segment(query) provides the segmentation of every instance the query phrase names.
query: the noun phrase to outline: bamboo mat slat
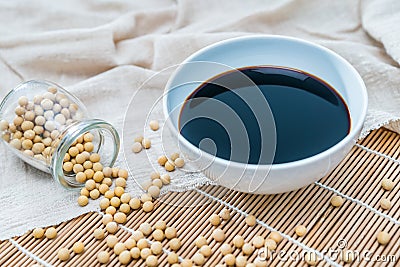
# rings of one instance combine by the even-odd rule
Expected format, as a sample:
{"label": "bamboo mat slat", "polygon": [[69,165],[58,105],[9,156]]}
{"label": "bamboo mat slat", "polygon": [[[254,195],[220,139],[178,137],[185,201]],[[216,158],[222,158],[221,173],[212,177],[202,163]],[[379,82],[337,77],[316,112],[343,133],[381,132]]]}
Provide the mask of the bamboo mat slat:
{"label": "bamboo mat slat", "polygon": [[[400,191],[399,175],[400,167],[398,163],[366,151],[356,145],[338,167],[320,181],[296,191],[277,195],[254,195],[237,192],[216,186],[209,186],[181,193],[168,193],[157,200],[154,212],[146,213],[140,210],[133,212],[128,216],[128,221],[115,235],[123,242],[145,221],[153,225],[157,220],[165,220],[168,225],[178,228],[178,236],[182,242],[182,246],[176,253],[183,258],[191,258],[198,250],[193,243],[199,235],[205,236],[213,252],[203,266],[214,266],[219,263],[223,263],[223,258],[219,251],[222,244],[214,241],[211,235],[214,228],[208,221],[211,215],[219,212],[225,207],[224,203],[231,205],[242,212],[254,215],[265,224],[293,238],[303,245],[321,252],[330,249],[338,249],[338,240],[346,240],[348,249],[364,252],[368,251],[371,258],[381,255],[395,255],[393,262],[356,261],[350,266],[399,266],[400,251],[399,246],[400,234],[399,225],[378,214],[374,209],[400,221]],[[37,240],[32,237],[30,232],[13,240],[29,253],[54,266],[100,266],[96,259],[97,251],[104,250],[110,252],[111,257],[109,266],[120,266],[118,259],[106,245],[105,241],[94,240],[93,229],[104,228],[101,221],[102,215],[98,213],[89,213],[57,226],[58,236],[53,240],[42,239]],[[250,243],[255,236],[260,235],[266,238],[271,232],[260,223],[253,227],[248,227],[241,212],[232,211],[230,220],[223,222],[220,227],[227,233],[224,243],[231,243],[235,235],[242,235]],[[379,129],[371,133],[358,144],[398,159],[400,152],[400,136],[387,130]],[[38,262],[8,241],[1,241],[0,246],[0,266],[30,266]],[[87,250],[81,255],[73,255],[68,262],[60,262],[57,257],[58,248],[65,247],[71,250],[72,246],[75,241],[83,241]],[[342,207],[336,208],[330,205],[330,199],[336,193],[322,187],[321,184],[338,191],[348,197],[366,203],[368,208],[346,198]],[[291,260],[284,261],[276,256],[268,261],[268,266],[307,266],[306,262]],[[294,242],[284,239],[278,246],[277,250],[302,254],[302,248]],[[378,245],[375,234],[383,230],[389,232],[392,236],[389,244],[385,246]],[[383,178],[388,178],[395,181],[395,189],[385,192],[380,185]],[[297,237],[293,229],[300,224],[306,225],[308,231],[304,237]],[[391,199],[392,207],[388,211],[382,210],[379,203],[382,198]],[[159,256],[159,266],[168,266],[166,252]],[[145,266],[143,260],[134,260],[128,266]],[[254,261],[258,255],[256,250],[248,257],[248,261]],[[317,266],[329,266],[328,261],[322,260]],[[168,240],[162,242],[165,249],[169,251]],[[340,258],[334,261],[340,265],[346,265]],[[241,255],[241,251],[237,249],[232,253],[236,256]],[[152,241],[152,237],[147,238]]]}

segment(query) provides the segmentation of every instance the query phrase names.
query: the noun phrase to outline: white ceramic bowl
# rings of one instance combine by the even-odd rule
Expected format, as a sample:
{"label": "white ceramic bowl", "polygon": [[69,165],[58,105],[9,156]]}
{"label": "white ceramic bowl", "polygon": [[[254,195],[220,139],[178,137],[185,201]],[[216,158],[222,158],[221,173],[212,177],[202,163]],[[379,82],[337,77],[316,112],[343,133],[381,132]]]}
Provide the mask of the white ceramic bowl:
{"label": "white ceramic bowl", "polygon": [[[367,92],[363,80],[357,72],[345,59],[328,49],[316,44],[296,38],[271,35],[259,35],[235,38],[219,42],[204,48],[187,58],[171,77],[166,87],[163,102],[164,114],[170,128],[177,137],[181,149],[189,159],[196,159],[195,164],[211,179],[216,181],[221,185],[240,191],[267,194],[280,193],[297,189],[312,183],[326,175],[340,163],[358,139],[367,112]],[[203,82],[229,69],[226,65],[233,68],[259,65],[267,65],[287,67],[301,70],[317,76],[332,86],[343,98],[348,106],[351,120],[351,128],[349,134],[334,146],[316,155],[301,160],[279,164],[257,165],[238,163],[219,158],[200,150],[185,139],[179,132],[179,111],[188,96]]]}

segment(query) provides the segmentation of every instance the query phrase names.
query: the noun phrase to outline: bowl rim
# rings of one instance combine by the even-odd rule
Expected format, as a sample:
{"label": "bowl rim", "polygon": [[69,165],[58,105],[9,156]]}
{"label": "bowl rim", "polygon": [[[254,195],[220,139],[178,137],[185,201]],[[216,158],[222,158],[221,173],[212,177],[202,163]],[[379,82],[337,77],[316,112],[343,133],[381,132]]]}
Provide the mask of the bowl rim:
{"label": "bowl rim", "polygon": [[[217,163],[221,165],[250,170],[280,170],[302,166],[309,164],[318,160],[336,153],[355,138],[363,126],[367,112],[368,100],[367,90],[365,84],[360,75],[357,71],[348,61],[338,54],[327,48],[321,45],[305,40],[299,38],[280,35],[274,35],[262,34],[260,35],[252,35],[236,37],[216,42],[201,49],[192,54],[183,61],[169,79],[165,87],[163,97],[163,111],[165,119],[169,127],[182,143],[192,151],[201,151],[207,159],[211,160],[213,164]],[[315,49],[318,49],[332,56],[342,64],[347,66],[351,71],[359,86],[361,93],[360,97],[362,110],[359,119],[354,124],[352,120],[350,131],[343,139],[331,147],[315,155],[302,159],[285,163],[271,164],[254,164],[237,162],[228,160],[214,156],[190,143],[175,127],[169,119],[168,102],[169,92],[172,82],[182,66],[187,63],[200,62],[213,62],[211,61],[193,61],[193,59],[206,52],[214,48],[245,40],[258,40],[256,39],[267,40],[278,40],[298,43],[309,46]]]}

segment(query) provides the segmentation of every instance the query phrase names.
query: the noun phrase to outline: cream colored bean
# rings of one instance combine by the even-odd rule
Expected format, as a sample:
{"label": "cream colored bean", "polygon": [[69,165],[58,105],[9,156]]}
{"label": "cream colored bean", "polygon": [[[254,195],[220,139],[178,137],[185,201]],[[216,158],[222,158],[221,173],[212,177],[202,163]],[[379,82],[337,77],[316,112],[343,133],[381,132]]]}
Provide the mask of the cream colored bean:
{"label": "cream colored bean", "polygon": [[4,131],[8,130],[9,126],[9,125],[8,121],[7,121],[3,119],[3,120],[0,121],[0,131]]}
{"label": "cream colored bean", "polygon": [[156,179],[152,181],[152,183],[153,185],[158,187],[160,190],[163,186],[163,182],[159,179]]}
{"label": "cream colored bean", "polygon": [[117,178],[115,181],[115,185],[119,187],[126,187],[126,180],[123,178]]}
{"label": "cream colored bean", "polygon": [[111,187],[112,183],[112,182],[111,178],[104,178],[102,182],[104,184],[108,186],[109,187]]}
{"label": "cream colored bean", "polygon": [[129,213],[131,209],[129,205],[129,204],[124,203],[122,204],[121,204],[119,208],[120,212],[122,212],[126,214],[127,214]]}
{"label": "cream colored bean", "polygon": [[29,121],[25,121],[21,124],[21,128],[23,131],[32,130],[34,127],[35,126],[33,122]]}
{"label": "cream colored bean", "polygon": [[100,183],[99,189],[98,189],[100,193],[100,194],[104,195],[106,191],[107,192],[109,190],[109,186],[106,184],[102,183],[101,185]]}
{"label": "cream colored bean", "polygon": [[33,237],[37,239],[39,239],[43,237],[45,232],[43,228],[35,228],[32,233]]}
{"label": "cream colored bean", "polygon": [[233,238],[233,243],[236,248],[242,248],[242,247],[244,244],[244,238],[242,236],[238,235]]}
{"label": "cream colored bean", "polygon": [[121,212],[118,212],[114,214],[114,221],[118,223],[123,224],[127,221],[127,217],[125,213]]}
{"label": "cream colored bean", "polygon": [[108,263],[110,259],[110,257],[108,253],[109,252],[104,251],[100,251],[97,255],[97,261],[98,259],[99,263],[104,264]]}
{"label": "cream colored bean", "polygon": [[169,246],[171,250],[176,251],[180,249],[181,245],[181,241],[177,238],[174,238],[169,241]]}
{"label": "cream colored bean", "polygon": [[181,168],[185,165],[185,162],[183,158],[177,158],[176,160],[175,158],[174,164],[176,167]]}
{"label": "cream colored bean", "polygon": [[14,111],[17,116],[21,116],[25,114],[25,108],[20,106],[16,107]]}
{"label": "cream colored bean", "polygon": [[[23,135],[26,139],[33,140],[36,135],[36,133],[32,130],[29,130],[25,131]],[[44,150],[44,145],[43,148]]]}
{"label": "cream colored bean", "polygon": [[114,248],[114,247],[118,242],[118,238],[114,235],[108,235],[106,239],[106,243],[109,248]]}
{"label": "cream colored bean", "polygon": [[158,229],[154,230],[154,231],[152,235],[154,240],[161,241],[163,241],[165,237],[164,232],[162,231],[163,230]]}
{"label": "cream colored bean", "polygon": [[128,238],[124,243],[126,248],[129,250],[130,250],[134,247],[136,247],[136,241],[132,238]]}
{"label": "cream colored bean", "polygon": [[85,184],[85,187],[90,191],[95,189],[96,187],[96,182],[93,180],[87,180]]}
{"label": "cream colored bean", "polygon": [[139,226],[139,230],[145,235],[143,236],[149,236],[152,232],[152,228],[150,224],[146,222],[144,223],[143,223]]}
{"label": "cream colored bean", "polygon": [[136,241],[138,242],[140,240],[144,238],[144,236],[142,232],[138,230],[136,232],[135,230],[132,234],[132,238]]}
{"label": "cream colored bean", "polygon": [[118,229],[118,226],[116,222],[109,222],[108,224],[107,222],[106,228],[107,232],[111,233],[112,234],[116,233]]}
{"label": "cream colored bean", "polygon": [[175,167],[173,163],[169,161],[168,160],[165,164],[165,170],[169,172],[171,172],[175,170]]}
{"label": "cream colored bean", "polygon": [[131,255],[129,251],[126,250],[120,253],[118,258],[120,263],[125,265],[129,263],[131,260]]}
{"label": "cream colored bean", "polygon": [[380,200],[380,205],[382,209],[386,210],[390,209],[392,205],[390,200],[389,200],[385,198]]}
{"label": "cream colored bean", "polygon": [[222,229],[218,229],[218,228],[214,230],[212,234],[212,235],[215,241],[216,240],[218,242],[222,242],[225,238],[225,234],[223,230]]}
{"label": "cream colored bean", "polygon": [[80,254],[84,252],[85,251],[85,247],[83,242],[79,241],[77,242],[75,242],[72,248],[73,252],[76,254]]}
{"label": "cream colored bean", "polygon": [[18,103],[20,106],[25,106],[27,105],[29,101],[27,97],[25,96],[21,96],[20,98],[19,96]]}
{"label": "cream colored bean", "polygon": [[209,222],[210,220],[211,225],[216,226],[220,225],[221,221],[220,216],[216,214],[212,214],[210,217]]}
{"label": "cream colored bean", "polygon": [[143,211],[146,212],[150,212],[154,209],[154,205],[153,202],[149,201],[145,201],[147,202],[143,203]]}
{"label": "cream colored bean", "polygon": [[185,259],[181,262],[181,266],[184,267],[192,267],[193,265],[193,261],[190,259]]}
{"label": "cream colored bean", "polygon": [[231,266],[235,265],[236,259],[234,255],[232,254],[228,254],[224,256],[224,261],[227,266]]}
{"label": "cream colored bean", "polygon": [[51,228],[46,229],[45,233],[45,237],[49,239],[53,239],[56,238],[57,234],[57,230],[53,227],[49,227]]}
{"label": "cream colored bean", "polygon": [[211,256],[212,252],[211,247],[207,245],[205,245],[201,247],[199,251],[204,257],[208,257]]}
{"label": "cream colored bean", "polygon": [[110,215],[114,216],[116,212],[116,208],[114,206],[110,206],[106,208],[105,213]]}
{"label": "cream colored bean", "polygon": [[257,236],[253,238],[252,242],[254,247],[258,249],[264,246],[265,240],[262,236]]}
{"label": "cream colored bean", "polygon": [[168,174],[164,174],[160,176],[160,180],[162,181],[163,185],[167,185],[170,184],[171,180],[170,175]]}
{"label": "cream colored bean", "polygon": [[123,187],[117,186],[114,190],[114,192],[115,196],[120,197],[125,193],[125,191]]}
{"label": "cream colored bean", "polygon": [[115,195],[113,190],[109,190],[105,192],[104,196],[107,198],[111,200]]}
{"label": "cream colored bean", "polygon": [[273,240],[278,244],[283,240],[283,237],[279,234],[281,233],[275,232],[271,232],[270,236],[268,237]]}
{"label": "cream colored bean", "polygon": [[151,120],[149,123],[150,129],[154,131],[157,131],[159,128],[159,122],[156,120]]}
{"label": "cream colored bean", "polygon": [[140,254],[142,259],[145,260],[152,254],[151,250],[149,248],[145,248],[141,250]]}
{"label": "cream colored bean", "polygon": [[110,214],[105,214],[102,219],[102,223],[105,225],[109,224],[108,223],[113,221],[113,216]]}
{"label": "cream colored bean", "polygon": [[120,203],[120,198],[119,198],[115,196],[116,197],[112,197],[110,201],[110,203],[113,207],[118,208],[120,206],[121,202]]}
{"label": "cream colored bean", "polygon": [[89,189],[88,191],[85,187],[81,189],[80,194],[80,195],[88,197],[90,196],[90,194]]}
{"label": "cream colored bean", "polygon": [[94,144],[90,142],[86,143],[84,145],[84,150],[87,152],[93,152],[94,148]]}
{"label": "cream colored bean", "polygon": [[152,243],[150,248],[153,254],[156,255],[160,255],[163,251],[163,247],[161,243],[162,242],[157,241]]}
{"label": "cream colored bean", "polygon": [[317,265],[318,261],[318,257],[315,252],[307,252],[304,257],[305,262],[309,265],[312,266],[313,266]]}
{"label": "cream colored bean", "polygon": [[103,169],[103,173],[104,177],[111,178],[112,176],[112,168],[111,168],[107,166],[108,167],[104,167]]}
{"label": "cream colored bean", "polygon": [[172,264],[177,263],[178,263],[179,259],[178,260],[178,255],[174,252],[170,252],[172,253],[168,254],[167,259],[168,263],[172,265]]}
{"label": "cream colored bean", "polygon": [[383,231],[382,231],[377,234],[377,239],[378,243],[382,245],[386,245],[390,242],[391,236],[387,232]]}
{"label": "cream colored bean", "polygon": [[245,220],[246,224],[251,227],[253,227],[256,223],[256,217],[253,215],[248,215]]}
{"label": "cream colored bean", "polygon": [[138,142],[134,142],[136,143],[133,143],[132,148],[132,152],[137,153],[141,152],[143,147],[142,148],[142,144]]}
{"label": "cream colored bean", "polygon": [[203,246],[208,244],[207,241],[207,239],[203,236],[199,236],[195,241],[195,246],[196,244],[197,248],[201,248]]}
{"label": "cream colored bean", "polygon": [[88,205],[89,201],[88,197],[84,195],[82,195],[78,197],[78,201],[77,199],[79,205],[83,207],[84,206]]}
{"label": "cream colored bean", "polygon": [[394,182],[391,180],[387,178],[384,178],[382,181],[381,185],[384,190],[389,191],[393,189],[394,187]]}
{"label": "cream colored bean", "polygon": [[161,220],[159,221],[157,221],[154,226],[155,229],[160,229],[158,230],[164,231],[167,227],[166,222]]}
{"label": "cream colored bean", "polygon": [[141,205],[141,201],[137,198],[132,198],[129,202],[130,207],[134,210],[135,210],[139,209]]}
{"label": "cream colored bean", "polygon": [[181,156],[180,155],[180,154],[176,152],[174,154],[173,152],[170,156],[170,158],[173,162],[174,161]]}
{"label": "cream colored bean", "polygon": [[343,198],[339,196],[335,195],[337,196],[334,196],[332,197],[330,202],[332,206],[336,207],[340,207],[344,202]]}
{"label": "cream colored bean", "polygon": [[158,172],[153,172],[150,174],[150,178],[153,180],[160,178],[160,173]]}
{"label": "cream colored bean", "polygon": [[94,238],[98,240],[100,240],[104,239],[104,230],[99,228],[97,229],[95,229],[93,233]]}
{"label": "cream colored bean", "polygon": [[176,228],[172,227],[167,227],[165,230],[165,237],[168,239],[172,239],[176,237],[177,236],[177,232]]}
{"label": "cream colored bean", "polygon": [[79,183],[85,183],[87,179],[85,173],[83,172],[78,172],[75,177],[75,180]]}
{"label": "cream colored bean", "polygon": [[166,165],[165,164],[168,160],[168,158],[164,155],[162,156],[160,156],[157,161],[158,161],[158,163],[162,166]]}
{"label": "cream colored bean", "polygon": [[254,251],[255,247],[248,243],[246,243],[241,247],[242,249],[242,251],[244,255],[251,255]]}
{"label": "cream colored bean", "polygon": [[140,258],[140,254],[141,252],[139,248],[135,247],[131,249],[130,252],[133,259],[138,259]]}
{"label": "cream colored bean", "polygon": [[247,258],[244,256],[243,256],[239,255],[241,256],[236,257],[236,259],[235,263],[236,267],[245,267],[247,263]]}
{"label": "cream colored bean", "polygon": [[222,209],[219,215],[220,215],[221,219],[225,220],[229,220],[230,218],[230,213],[228,209],[224,208],[225,209]]}
{"label": "cream colored bean", "polygon": [[152,196],[154,198],[155,198],[159,197],[160,193],[160,188],[157,186],[153,185],[149,187],[148,190],[148,194]]}
{"label": "cream colored bean", "polygon": [[157,257],[153,255],[149,255],[146,259],[146,265],[149,267],[154,267],[158,266],[158,259]]}
{"label": "cream colored bean", "polygon": [[57,255],[60,261],[68,261],[70,258],[70,253],[67,248],[62,248],[58,251]]}
{"label": "cream colored bean", "polygon": [[276,241],[270,238],[267,238],[265,241],[265,247],[269,249],[271,251],[275,251],[277,247],[277,243],[275,242]]}
{"label": "cream colored bean", "polygon": [[295,232],[297,236],[301,237],[305,235],[307,231],[307,228],[303,225],[299,225],[295,227]]}
{"label": "cream colored bean", "polygon": [[148,149],[151,147],[151,140],[146,138],[144,138],[141,143],[143,147],[143,148]]}
{"label": "cream colored bean", "polygon": [[223,256],[228,255],[226,254],[231,254],[233,250],[232,251],[232,247],[228,244],[224,244],[220,247],[220,251]]}
{"label": "cream colored bean", "polygon": [[19,150],[21,149],[22,145],[21,141],[18,139],[14,139],[10,141],[10,145],[16,149]]}
{"label": "cream colored bean", "polygon": [[120,255],[122,252],[126,250],[125,244],[121,242],[119,242],[115,244],[113,250],[116,255]]}
{"label": "cream colored bean", "polygon": [[33,122],[36,116],[35,112],[33,111],[27,111],[24,116],[24,119],[27,121]]}

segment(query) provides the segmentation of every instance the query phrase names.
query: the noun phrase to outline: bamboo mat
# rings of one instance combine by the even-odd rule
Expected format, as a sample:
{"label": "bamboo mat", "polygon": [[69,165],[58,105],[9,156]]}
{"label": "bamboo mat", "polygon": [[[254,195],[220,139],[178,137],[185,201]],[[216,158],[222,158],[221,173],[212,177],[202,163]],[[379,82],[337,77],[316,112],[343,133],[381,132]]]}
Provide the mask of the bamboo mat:
{"label": "bamboo mat", "polygon": [[[213,266],[223,262],[219,249],[222,243],[217,243],[210,237],[214,228],[208,221],[211,214],[217,213],[227,205],[235,207],[231,219],[221,224],[227,236],[225,242],[231,242],[235,235],[242,235],[248,243],[257,235],[265,237],[269,235],[271,227],[293,238],[290,242],[286,237],[279,245],[277,251],[285,251],[288,259],[284,261],[285,257],[276,257],[268,262],[268,266],[308,266],[304,261],[290,260],[289,253],[294,257],[297,253],[301,253],[304,246],[320,251],[337,248],[345,240],[348,249],[355,250],[367,254],[371,261],[362,258],[351,266],[400,266],[399,236],[400,200],[398,177],[400,169],[399,163],[355,146],[342,163],[329,175],[316,183],[296,191],[278,195],[255,195],[240,193],[220,187],[210,186],[183,193],[169,193],[157,201],[155,211],[147,214],[141,211],[131,213],[124,228],[120,228],[116,235],[124,241],[128,238],[131,230],[137,230],[139,225],[144,222],[152,224],[161,219],[178,229],[178,236],[183,244],[177,253],[183,258],[191,258],[198,250],[193,243],[197,236],[204,235],[208,240],[213,252],[203,266]],[[97,251],[108,250],[105,240],[99,241],[94,239],[92,230],[102,226],[101,219],[102,215],[98,213],[88,213],[72,220],[58,225],[58,237],[53,240],[35,240],[30,233],[0,243],[0,266],[32,266],[38,258],[50,265],[59,266],[100,266],[96,259]],[[373,132],[358,144],[398,159],[400,151],[400,136],[387,130],[381,129]],[[81,255],[75,255],[66,263],[59,262],[57,252],[60,247],[71,248],[75,241],[84,241],[87,250]],[[389,244],[385,246],[378,245],[375,235],[382,230],[389,232],[392,236]],[[336,193],[342,194],[346,199],[341,207],[335,208],[330,205],[330,198]],[[255,215],[261,223],[251,228],[245,224],[243,212]],[[380,185],[384,176],[396,182],[395,188],[389,192],[382,189]],[[297,224],[304,224],[309,230],[304,237],[296,237],[294,229]],[[393,206],[386,212],[379,207],[379,201],[384,197],[390,199]],[[109,266],[119,266],[118,258],[112,252]],[[167,254],[163,253],[159,258],[160,266],[169,266],[166,260]],[[130,266],[144,266],[144,261],[131,261]],[[257,249],[247,260],[252,261],[257,257]],[[330,266],[329,262],[322,260],[317,266]],[[378,262],[373,259],[386,257],[387,262]],[[339,265],[346,265],[338,258],[335,262]],[[163,241],[164,248],[168,249],[167,241]],[[241,251],[235,250],[234,255],[239,255]]]}

